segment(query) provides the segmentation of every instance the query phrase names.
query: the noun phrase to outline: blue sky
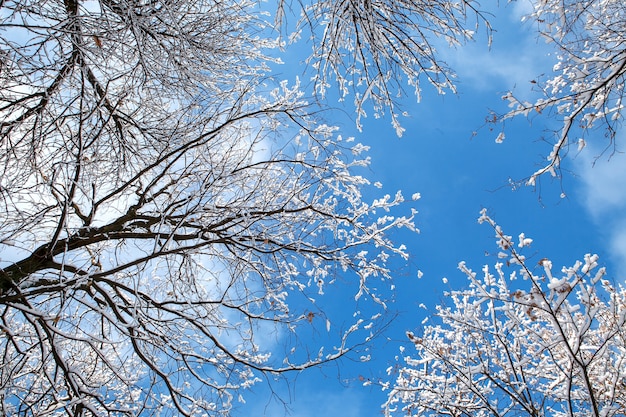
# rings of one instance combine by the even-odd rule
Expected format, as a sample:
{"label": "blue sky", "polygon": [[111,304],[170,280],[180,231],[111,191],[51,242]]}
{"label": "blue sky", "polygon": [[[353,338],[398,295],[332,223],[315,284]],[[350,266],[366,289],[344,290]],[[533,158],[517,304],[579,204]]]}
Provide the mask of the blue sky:
{"label": "blue sky", "polygon": [[[355,129],[350,108],[334,113],[345,137],[352,135],[371,148],[372,165],[367,174],[370,179],[383,183],[382,191],[393,195],[399,188],[407,197],[418,191],[422,197],[416,204],[419,214],[416,220],[421,234],[398,233],[396,239],[406,245],[411,255],[408,265],[398,264],[395,276],[396,295],[390,310],[397,316],[383,335],[373,341],[370,362],[344,360],[325,367],[290,376],[289,393],[281,383],[274,386],[289,404],[290,414],[297,417],[321,416],[377,416],[386,397],[377,386],[363,387],[363,380],[387,379],[385,369],[394,364],[400,344],[405,343],[405,330],[419,331],[422,320],[434,311],[434,306],[445,300],[444,291],[465,286],[465,277],[456,267],[462,259],[474,270],[495,262],[493,232],[488,226],[477,224],[476,220],[482,207],[512,236],[522,232],[535,240],[526,256],[552,259],[555,265],[569,265],[589,252],[598,253],[602,264],[608,267],[609,277],[619,281],[626,271],[626,157],[601,152],[607,144],[601,132],[590,138],[588,148],[579,154],[572,150],[564,165],[561,179],[542,178],[537,187],[511,187],[508,180],[522,180],[534,172],[551,149],[549,130],[559,126],[546,117],[510,120],[505,125],[484,126],[490,109],[505,113],[506,105],[500,97],[510,89],[523,96],[532,97],[532,80],[539,74],[550,72],[553,64],[550,47],[539,40],[531,25],[520,22],[526,3],[521,1],[495,9],[493,43],[490,50],[482,40],[456,49],[441,48],[442,55],[458,75],[458,94],[441,96],[425,86],[423,101],[418,104],[412,96],[402,101],[403,107],[411,115],[402,121],[406,131],[402,138],[397,138],[388,120],[364,119],[362,134]],[[268,389],[258,385],[241,410],[241,415],[283,415],[285,409],[276,401],[268,401]],[[507,135],[503,144],[496,144],[495,139],[502,127]],[[340,304],[353,309],[353,302]],[[423,271],[422,279],[417,277],[417,270]]]}

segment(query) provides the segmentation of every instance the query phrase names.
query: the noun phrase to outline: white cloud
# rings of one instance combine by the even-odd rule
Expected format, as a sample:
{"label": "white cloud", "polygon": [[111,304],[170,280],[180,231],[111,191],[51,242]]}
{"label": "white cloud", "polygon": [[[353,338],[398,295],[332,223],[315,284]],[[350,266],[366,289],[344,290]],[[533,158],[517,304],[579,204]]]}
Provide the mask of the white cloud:
{"label": "white cloud", "polygon": [[626,179],[626,155],[617,153],[608,158],[602,157],[594,160],[598,154],[592,147],[583,151],[577,159],[581,172],[581,178],[585,186],[584,203],[594,217],[599,218],[611,212],[626,208],[626,187],[624,186]]}
{"label": "white cloud", "polygon": [[620,280],[624,280],[624,272],[626,269],[624,266],[626,263],[626,222],[622,222],[620,226],[613,234],[611,241],[610,249],[613,257],[616,258],[617,265],[619,265],[619,271],[617,271]]}
{"label": "white cloud", "polygon": [[536,51],[521,43],[517,53],[510,50],[501,51],[494,49],[490,51],[483,46],[471,45],[458,51],[450,60],[451,66],[455,68],[461,82],[465,84],[470,84],[474,87],[480,89],[493,88],[506,89],[523,86],[530,86],[529,81],[534,79],[541,71],[536,64],[538,60]]}
{"label": "white cloud", "polygon": [[493,29],[492,44],[488,49],[484,28],[478,28],[476,42],[456,48],[446,48],[442,45],[438,45],[438,51],[446,62],[455,70],[462,87],[469,86],[481,90],[495,89],[501,91],[512,89],[518,94],[527,94],[533,86],[530,81],[535,80],[538,75],[549,72],[554,64],[548,54],[553,51],[554,47],[545,43],[539,39],[535,27],[527,22],[523,22],[522,18],[532,12],[533,7],[532,0],[519,0],[503,6],[493,6],[493,10],[487,8],[486,12]]}
{"label": "white cloud", "polygon": [[511,18],[517,21],[521,20],[524,17],[528,15],[533,12],[535,0],[519,0],[508,4],[512,8],[513,12]]}
{"label": "white cloud", "polygon": [[626,272],[626,154],[615,153],[610,156],[597,157],[602,152],[592,148],[586,148],[576,159],[576,163],[582,184],[582,189],[579,195],[584,205],[597,225],[599,233],[608,236],[607,248],[610,259],[620,270],[612,271],[616,277]]}
{"label": "white cloud", "polygon": [[541,74],[550,71],[553,64],[548,55],[553,48],[538,40],[537,33],[532,26],[527,23],[522,22],[522,17],[531,12],[533,7],[530,0],[519,0],[508,6],[498,6],[490,20],[494,29],[493,36],[493,42],[490,48],[486,47],[485,36],[480,32],[476,42],[454,49],[440,50],[444,58],[457,73],[460,82],[478,89],[493,89],[506,90],[514,88],[517,93],[524,93],[532,87],[531,81]]}

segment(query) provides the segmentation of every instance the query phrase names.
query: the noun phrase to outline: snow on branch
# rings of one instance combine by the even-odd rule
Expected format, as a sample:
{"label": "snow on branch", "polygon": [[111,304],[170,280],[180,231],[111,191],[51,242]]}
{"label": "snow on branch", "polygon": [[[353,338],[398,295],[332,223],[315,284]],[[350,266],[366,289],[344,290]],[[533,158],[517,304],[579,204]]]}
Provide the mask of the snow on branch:
{"label": "snow on branch", "polygon": [[519,99],[510,92],[503,97],[509,103],[510,111],[497,120],[536,114],[556,118],[561,124],[545,163],[528,178],[527,185],[535,185],[537,180],[545,174],[557,176],[562,159],[568,154],[570,145],[575,145],[580,152],[589,138],[597,142],[597,131],[601,130],[612,146],[624,115],[623,97],[625,92],[626,74],[626,4],[621,0],[541,0],[534,2],[534,11],[525,18],[536,24],[541,38],[555,47],[556,62],[551,74],[533,81],[541,97],[532,102]]}
{"label": "snow on branch", "polygon": [[386,415],[436,416],[441,415],[503,416],[515,415],[573,417],[593,416],[602,417],[623,415],[626,411],[626,289],[609,281],[604,268],[599,267],[597,255],[588,254],[571,266],[556,270],[547,257],[530,263],[520,251],[530,243],[526,238],[520,238],[522,245],[516,248],[511,238],[483,211],[479,221],[490,225],[496,233],[496,243],[502,253],[494,266],[485,265],[480,273],[472,270],[462,261],[458,267],[468,278],[468,288],[448,292],[445,303],[437,307],[434,323],[417,332],[408,332],[408,346],[402,348],[402,363],[389,369],[389,376],[393,379],[388,389],[388,399],[384,406]]}

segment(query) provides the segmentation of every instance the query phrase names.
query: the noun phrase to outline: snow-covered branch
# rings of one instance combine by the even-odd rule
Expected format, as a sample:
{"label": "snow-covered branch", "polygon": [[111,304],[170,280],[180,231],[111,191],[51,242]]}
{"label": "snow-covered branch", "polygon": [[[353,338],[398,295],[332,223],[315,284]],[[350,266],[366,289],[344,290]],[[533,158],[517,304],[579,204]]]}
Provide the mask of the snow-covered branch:
{"label": "snow-covered branch", "polygon": [[389,369],[393,379],[384,408],[387,415],[437,416],[442,415],[503,416],[522,414],[532,416],[622,416],[626,410],[626,335],[626,289],[606,279],[606,271],[598,266],[598,256],[589,254],[570,267],[554,270],[551,260],[544,258],[531,264],[521,252],[532,242],[521,234],[518,246],[484,211],[479,219],[493,227],[500,252],[495,266],[484,265],[481,272],[474,272],[462,261],[458,267],[469,279],[468,289],[450,291],[447,295],[448,302],[437,307],[435,323],[427,326],[419,334],[407,332],[409,345],[401,349],[403,365]]}

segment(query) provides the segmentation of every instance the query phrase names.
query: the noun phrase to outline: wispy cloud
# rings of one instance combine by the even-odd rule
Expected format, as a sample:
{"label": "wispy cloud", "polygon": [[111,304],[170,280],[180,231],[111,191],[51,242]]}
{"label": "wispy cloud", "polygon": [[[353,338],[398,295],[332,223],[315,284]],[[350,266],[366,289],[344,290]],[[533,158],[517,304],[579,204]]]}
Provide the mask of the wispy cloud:
{"label": "wispy cloud", "polygon": [[[611,260],[620,270],[613,271],[614,275],[623,277],[626,272],[626,244],[626,153],[615,153],[598,157],[602,153],[598,149],[587,148],[576,159],[577,170],[582,181],[582,188],[579,195],[584,205],[597,225],[599,234],[606,235],[608,239],[607,246]],[[626,134],[621,137],[626,140]]]}
{"label": "wispy cloud", "polygon": [[525,16],[527,16],[534,11],[534,4],[537,0],[519,0],[509,3],[507,6],[512,8],[511,19],[515,19],[517,21],[521,20]]}
{"label": "wispy cloud", "polygon": [[459,48],[444,50],[440,50],[445,59],[456,72],[461,83],[483,90],[496,88],[504,90],[513,89],[530,90],[531,85],[529,82],[541,74],[551,70],[552,64],[548,54],[552,51],[551,47],[540,40],[530,24],[520,24],[522,18],[532,12],[532,4],[528,1],[516,1],[512,5],[498,6],[498,10],[493,12],[491,22],[493,26],[493,43],[489,49],[485,42],[485,35],[479,31],[477,35],[477,41]]}
{"label": "wispy cloud", "polygon": [[452,67],[455,68],[461,82],[466,85],[470,84],[474,89],[515,89],[526,86],[530,86],[530,82],[541,73],[541,66],[537,63],[546,57],[538,52],[538,48],[528,44],[530,40],[526,40],[517,45],[520,47],[516,51],[503,49],[493,46],[491,51],[481,45],[473,44],[460,49],[449,58]]}

